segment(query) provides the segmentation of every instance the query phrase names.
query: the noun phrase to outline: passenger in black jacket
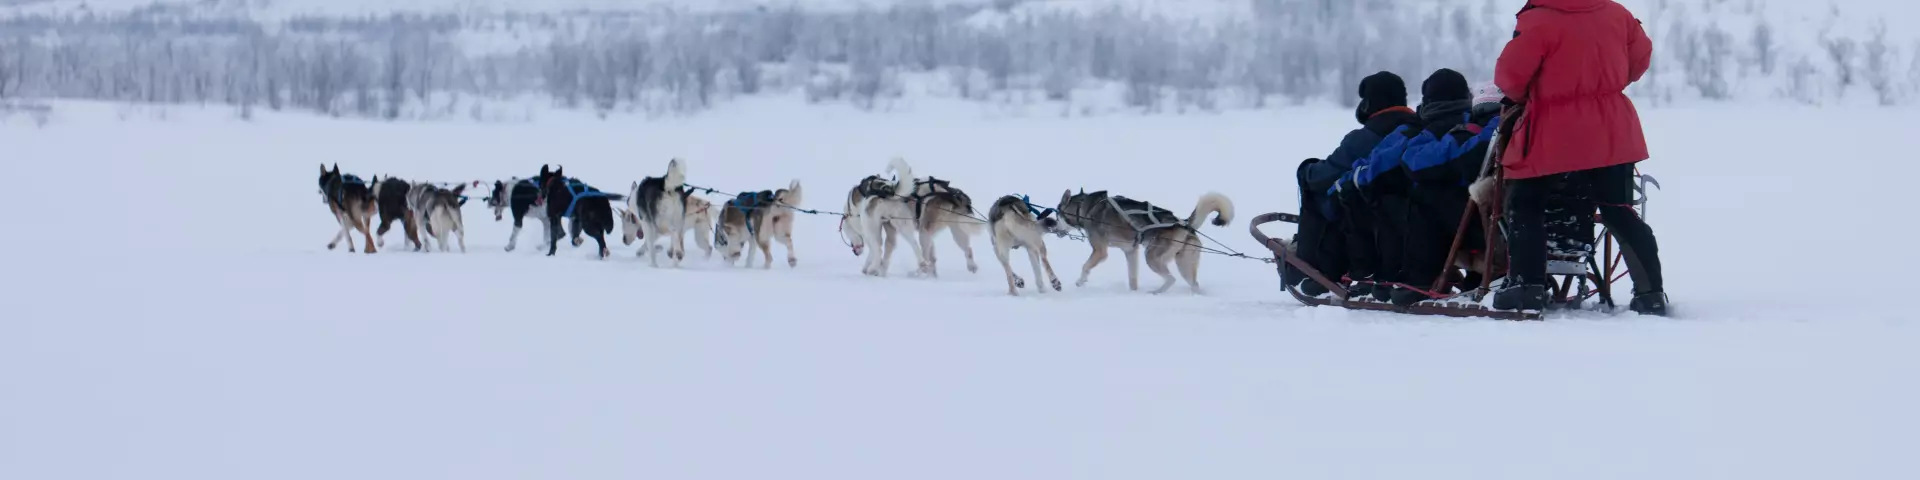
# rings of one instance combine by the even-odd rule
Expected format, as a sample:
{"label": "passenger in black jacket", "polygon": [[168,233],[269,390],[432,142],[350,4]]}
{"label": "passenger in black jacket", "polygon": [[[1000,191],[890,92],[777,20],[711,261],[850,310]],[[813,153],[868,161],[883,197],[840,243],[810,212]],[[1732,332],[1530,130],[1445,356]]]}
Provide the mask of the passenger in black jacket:
{"label": "passenger in black jacket", "polygon": [[[1295,174],[1301,189],[1301,224],[1295,242],[1299,255],[1327,277],[1337,279],[1350,274],[1349,235],[1343,225],[1351,223],[1371,226],[1371,220],[1341,218],[1342,210],[1328,192],[1342,176],[1350,174],[1355,160],[1367,157],[1382,138],[1400,126],[1417,121],[1416,113],[1407,106],[1405,85],[1401,78],[1389,72],[1380,72],[1363,79],[1357,90],[1361,100],[1356,110],[1356,120],[1363,126],[1346,135],[1334,152],[1323,159],[1308,159],[1299,166]],[[1324,293],[1325,289],[1313,281],[1302,284],[1302,291],[1311,295]],[[1289,268],[1283,281],[1289,285],[1303,281],[1305,276]]]}

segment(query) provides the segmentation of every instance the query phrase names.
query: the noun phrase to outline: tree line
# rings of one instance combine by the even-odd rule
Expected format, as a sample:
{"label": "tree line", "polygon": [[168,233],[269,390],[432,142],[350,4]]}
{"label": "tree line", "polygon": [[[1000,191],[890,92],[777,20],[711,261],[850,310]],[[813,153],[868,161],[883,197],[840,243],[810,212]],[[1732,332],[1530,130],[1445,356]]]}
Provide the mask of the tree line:
{"label": "tree line", "polygon": [[[1117,8],[1089,13],[1047,12],[996,6],[916,6],[838,11],[779,8],[713,12],[664,9],[625,13],[583,12],[536,14],[404,14],[364,17],[302,17],[273,23],[160,9],[105,15],[0,18],[0,99],[20,97],[231,105],[248,115],[259,108],[390,119],[455,116],[464,105],[536,97],[564,107],[604,113],[691,114],[740,96],[796,92],[815,102],[844,102],[879,109],[917,85],[934,94],[985,102],[1095,107],[1150,113],[1222,110],[1350,99],[1359,78],[1379,70],[1399,72],[1413,85],[1435,68],[1453,68],[1478,81],[1490,78],[1493,61],[1512,29],[1511,10],[1495,0],[1424,9],[1398,9],[1388,0],[1252,0],[1252,15],[1229,20],[1199,21],[1155,16]],[[1749,31],[1730,30],[1709,17],[1655,14],[1646,25],[1656,42],[1655,71],[1630,93],[1648,102],[1776,97],[1816,104],[1862,91],[1884,106],[1906,102],[1920,83],[1920,57],[1889,40],[1885,27],[1853,36],[1823,33],[1815,40],[1792,43],[1761,21]]]}

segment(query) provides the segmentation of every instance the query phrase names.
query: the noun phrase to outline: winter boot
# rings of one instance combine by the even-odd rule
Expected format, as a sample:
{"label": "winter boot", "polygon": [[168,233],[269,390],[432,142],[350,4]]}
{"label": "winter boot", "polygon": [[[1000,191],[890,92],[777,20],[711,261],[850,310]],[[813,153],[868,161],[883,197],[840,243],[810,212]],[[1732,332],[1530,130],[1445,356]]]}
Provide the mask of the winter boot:
{"label": "winter boot", "polygon": [[1391,284],[1375,284],[1371,292],[1373,300],[1384,303],[1390,302],[1392,298],[1392,294],[1395,289]]}
{"label": "winter boot", "polygon": [[1431,300],[1432,298],[1425,293],[1410,288],[1402,287],[1396,287],[1391,294],[1391,301],[1393,305],[1401,307],[1408,307],[1423,301]]}
{"label": "winter boot", "polygon": [[1636,295],[1630,302],[1630,309],[1635,312],[1643,315],[1662,316],[1666,316],[1667,312],[1667,296],[1662,292],[1650,292]]}
{"label": "winter boot", "polygon": [[1364,281],[1356,281],[1347,287],[1348,295],[1349,300],[1363,301],[1372,296],[1374,285],[1370,283],[1364,283]]}
{"label": "winter boot", "polygon": [[1548,297],[1545,286],[1521,284],[1499,290],[1494,294],[1492,308],[1496,310],[1515,311],[1544,311],[1547,303]]}
{"label": "winter boot", "polygon": [[1328,294],[1331,291],[1316,281],[1308,279],[1298,284],[1301,293],[1311,297],[1317,297]]}

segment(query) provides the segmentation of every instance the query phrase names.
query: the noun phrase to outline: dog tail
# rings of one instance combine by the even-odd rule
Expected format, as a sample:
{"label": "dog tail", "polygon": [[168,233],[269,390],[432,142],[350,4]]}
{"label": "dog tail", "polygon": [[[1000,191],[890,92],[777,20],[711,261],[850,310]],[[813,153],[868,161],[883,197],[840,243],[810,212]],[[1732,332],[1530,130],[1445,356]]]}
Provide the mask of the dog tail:
{"label": "dog tail", "polygon": [[1233,204],[1229,198],[1219,193],[1209,192],[1200,198],[1191,216],[1187,219],[1187,223],[1191,225],[1198,221],[1204,220],[1208,215],[1216,215],[1212,223],[1216,226],[1225,226],[1231,223],[1234,212]]}
{"label": "dog tail", "polygon": [[954,214],[965,218],[955,223],[953,227],[969,234],[979,234],[990,222],[980,220],[973,207],[970,196],[958,189],[949,189],[950,207]]}
{"label": "dog tail", "polygon": [[675,157],[675,159],[670,160],[667,173],[664,179],[664,190],[669,192],[676,191],[685,184],[686,177],[685,172],[684,161]]}
{"label": "dog tail", "polygon": [[916,187],[914,184],[914,177],[912,168],[902,157],[894,157],[889,163],[887,171],[898,175],[895,185],[895,192],[905,192],[904,195],[910,195],[915,192],[911,189]]}
{"label": "dog tail", "polygon": [[790,182],[789,188],[776,193],[776,201],[790,207],[798,207],[803,200],[802,187],[799,179],[795,179]]}

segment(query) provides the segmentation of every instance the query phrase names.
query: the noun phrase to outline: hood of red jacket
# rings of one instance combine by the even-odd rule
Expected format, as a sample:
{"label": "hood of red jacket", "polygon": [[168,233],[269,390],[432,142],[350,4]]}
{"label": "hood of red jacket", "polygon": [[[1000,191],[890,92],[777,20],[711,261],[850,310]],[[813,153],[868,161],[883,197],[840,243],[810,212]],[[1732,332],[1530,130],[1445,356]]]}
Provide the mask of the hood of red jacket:
{"label": "hood of red jacket", "polygon": [[1597,10],[1615,2],[1611,0],[1531,0],[1527,5],[1533,7],[1545,8],[1574,13],[1585,12]]}

